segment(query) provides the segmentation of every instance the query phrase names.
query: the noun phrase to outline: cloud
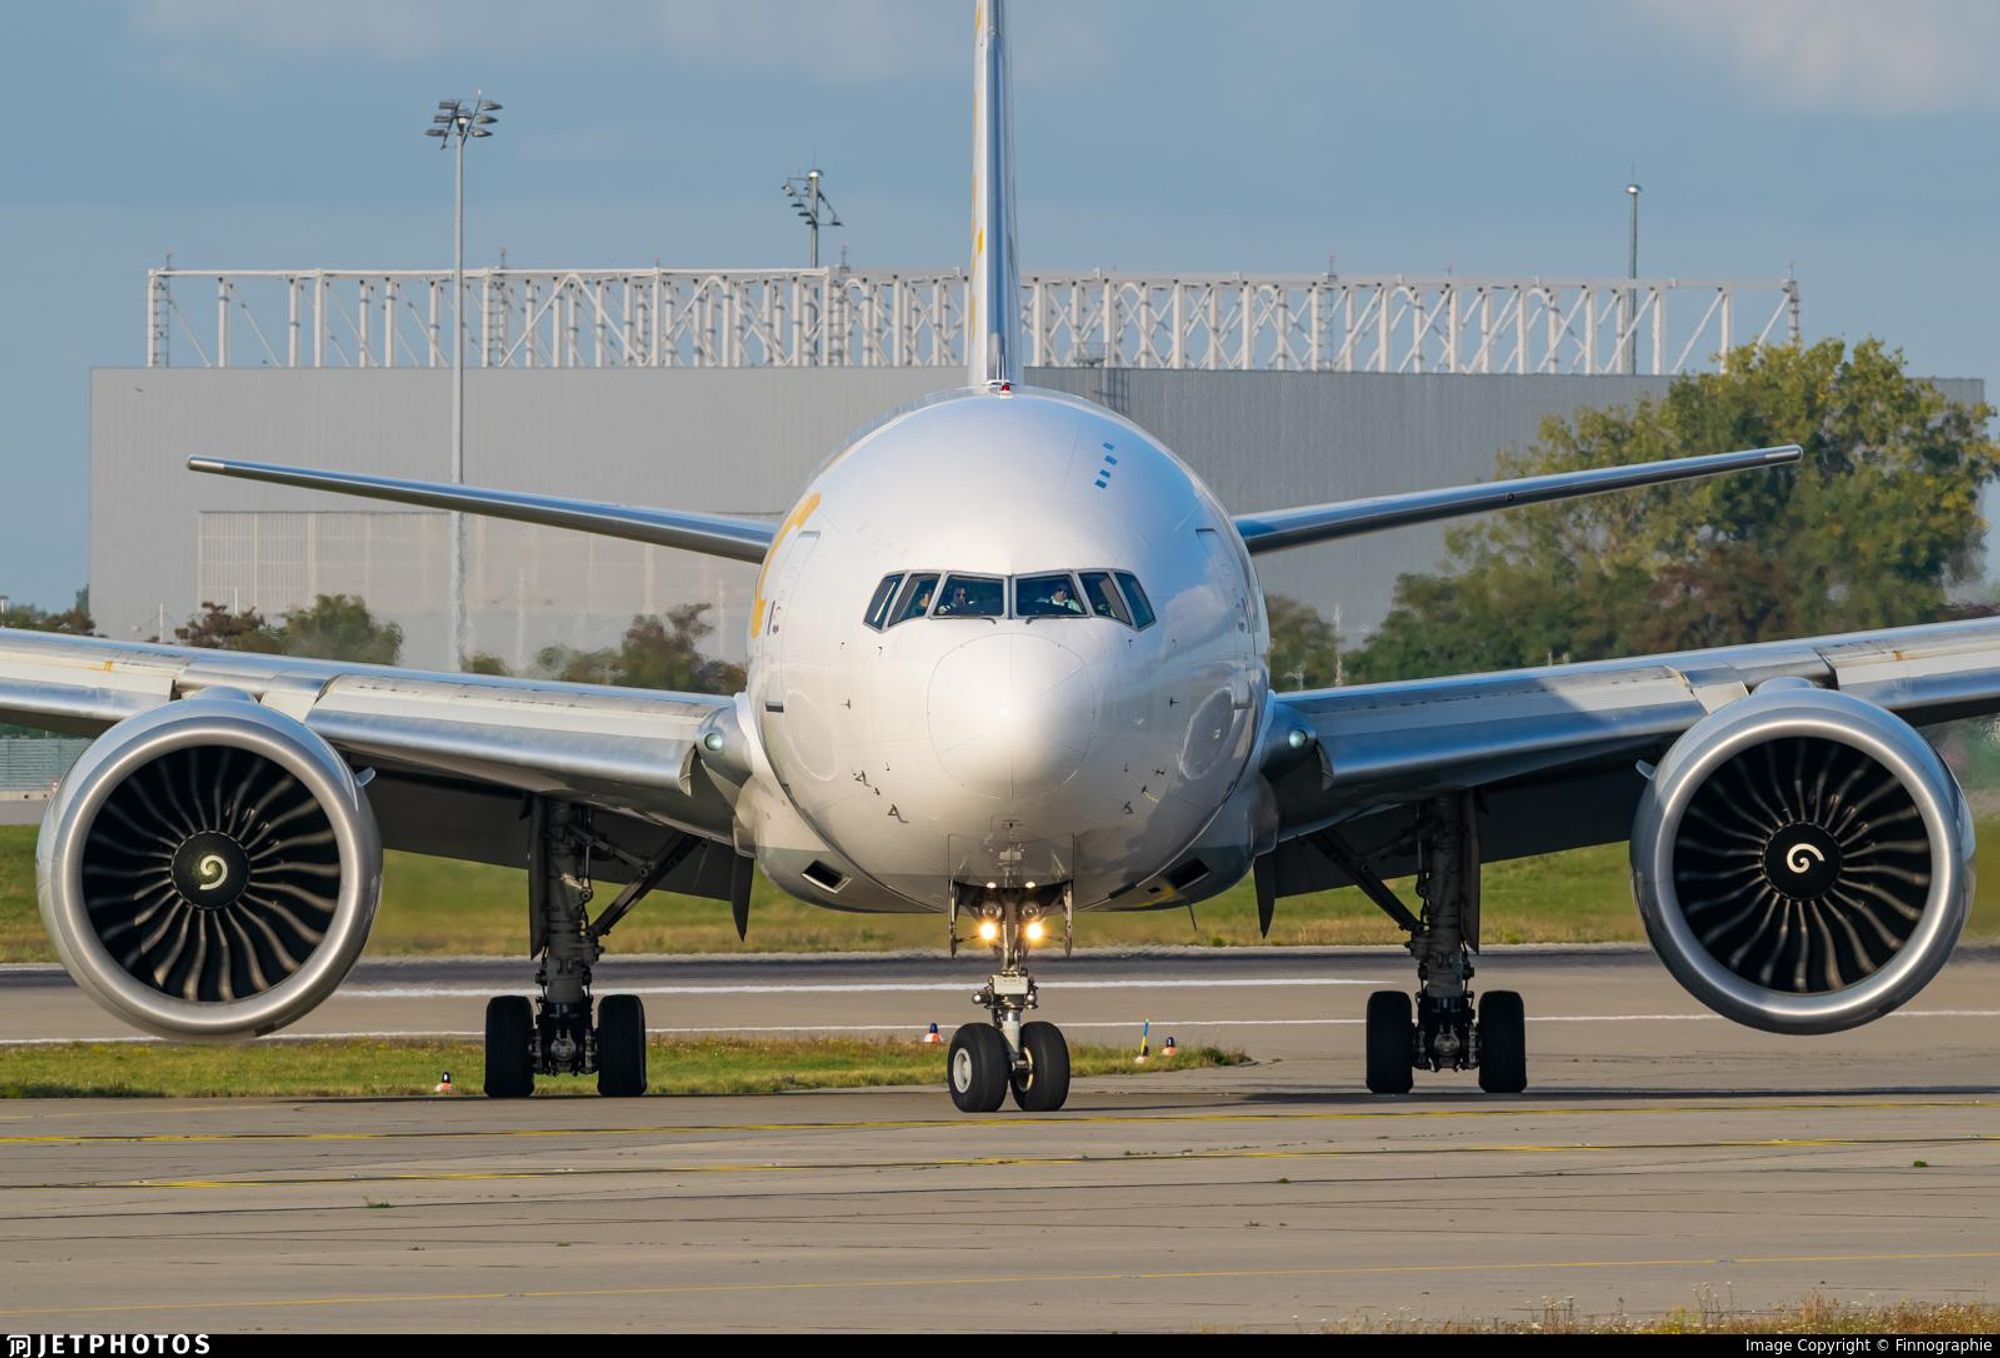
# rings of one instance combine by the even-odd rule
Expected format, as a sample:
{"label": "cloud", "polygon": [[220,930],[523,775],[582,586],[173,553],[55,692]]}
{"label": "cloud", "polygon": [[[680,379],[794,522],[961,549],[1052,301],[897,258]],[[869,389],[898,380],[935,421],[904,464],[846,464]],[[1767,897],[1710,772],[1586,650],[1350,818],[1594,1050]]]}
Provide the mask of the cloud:
{"label": "cloud", "polygon": [[2000,51],[2000,7],[1984,0],[1651,0],[1640,1],[1663,24],[1679,29],[1734,65],[1744,78],[1797,108],[1885,113],[1933,113],[1995,106],[2000,100],[1989,73],[1994,52]]}
{"label": "cloud", "polygon": [[[929,0],[655,0],[642,4],[610,0],[570,0],[559,7],[542,0],[486,0],[473,10],[401,0],[337,0],[333,3],[274,3],[270,0],[133,0],[132,29],[160,49],[167,69],[193,74],[214,71],[219,50],[305,55],[356,55],[387,61],[425,60],[448,55],[616,54],[639,48],[679,64],[747,73],[786,73],[831,85],[934,75],[937,55],[965,48],[970,70],[970,7]],[[1022,45],[1037,58],[1022,78],[1041,80],[1089,69],[1103,53],[1094,22],[1053,4],[1026,9],[1032,31]]]}

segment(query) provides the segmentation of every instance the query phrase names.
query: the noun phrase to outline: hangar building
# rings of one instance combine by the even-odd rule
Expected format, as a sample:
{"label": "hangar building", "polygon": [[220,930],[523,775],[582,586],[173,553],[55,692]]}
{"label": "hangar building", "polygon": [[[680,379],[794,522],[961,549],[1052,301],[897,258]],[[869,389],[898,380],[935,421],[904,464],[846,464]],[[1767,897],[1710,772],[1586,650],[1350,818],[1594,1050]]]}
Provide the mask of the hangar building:
{"label": "hangar building", "polygon": [[[1031,382],[1089,397],[1127,415],[1189,461],[1233,510],[1252,510],[1489,478],[1497,451],[1532,441],[1542,419],[1663,391],[1676,374],[1710,368],[1731,345],[1798,336],[1795,282],[1196,276],[1161,278],[1092,274],[1029,277],[1022,288]],[[97,370],[92,383],[91,604],[105,635],[145,639],[174,628],[206,601],[276,615],[325,593],[352,593],[406,630],[405,664],[449,667],[447,516],[188,473],[183,459],[198,454],[449,481],[452,287],[449,271],[207,272],[175,268],[149,275],[146,367]],[[748,515],[782,515],[819,461],[885,412],[961,381],[962,274],[831,270],[466,271],[465,480],[472,484]],[[465,567],[472,647],[519,669],[545,644],[612,645],[635,614],[712,602],[715,653],[740,659],[755,568],[655,547],[469,518]],[[1358,637],[1380,623],[1398,574],[1438,564],[1443,530],[1423,528],[1287,553],[1259,562],[1267,591],[1301,597]],[[1979,399],[1979,382],[1946,383],[1954,398]]]}

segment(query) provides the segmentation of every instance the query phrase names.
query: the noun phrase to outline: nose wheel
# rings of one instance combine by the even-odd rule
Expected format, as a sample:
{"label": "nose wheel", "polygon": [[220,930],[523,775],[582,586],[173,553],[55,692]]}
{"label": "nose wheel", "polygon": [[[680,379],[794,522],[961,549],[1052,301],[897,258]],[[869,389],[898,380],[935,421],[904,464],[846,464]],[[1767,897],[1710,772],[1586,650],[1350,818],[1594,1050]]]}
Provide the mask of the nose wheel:
{"label": "nose wheel", "polygon": [[[996,1112],[1010,1093],[1018,1108],[1027,1112],[1055,1112],[1066,1102],[1070,1083],[1070,1055],[1066,1040],[1056,1025],[1043,1021],[1023,1022],[1023,1014],[1037,1006],[1039,993],[1025,966],[1029,941],[1041,938],[1041,912],[1014,897],[994,901],[982,912],[979,939],[993,944],[1002,966],[972,998],[990,1013],[990,1022],[965,1024],[954,1035],[948,1051],[947,1086],[956,1108],[969,1113]],[[953,948],[958,944],[954,911]]]}
{"label": "nose wheel", "polygon": [[973,1023],[962,1026],[953,1036],[948,1055],[948,1084],[955,1105],[961,1112],[984,1113],[996,1111],[1006,1098],[1012,1070],[1012,1054],[998,1029],[988,1024]]}
{"label": "nose wheel", "polygon": [[1055,1024],[1033,1021],[1019,1027],[1019,1050],[1011,1049],[1001,1029],[989,1023],[968,1023],[956,1031],[948,1052],[948,1087],[956,1108],[965,1113],[988,1113],[997,1111],[1010,1093],[1017,1107],[1026,1112],[1057,1111],[1065,1103],[1071,1078],[1068,1043]]}
{"label": "nose wheel", "polygon": [[1021,1046],[1009,1082],[1014,1101],[1023,1112],[1058,1111],[1066,1100],[1070,1079],[1070,1059],[1066,1041],[1056,1025],[1046,1022],[1033,1022],[1022,1025],[1020,1032]]}

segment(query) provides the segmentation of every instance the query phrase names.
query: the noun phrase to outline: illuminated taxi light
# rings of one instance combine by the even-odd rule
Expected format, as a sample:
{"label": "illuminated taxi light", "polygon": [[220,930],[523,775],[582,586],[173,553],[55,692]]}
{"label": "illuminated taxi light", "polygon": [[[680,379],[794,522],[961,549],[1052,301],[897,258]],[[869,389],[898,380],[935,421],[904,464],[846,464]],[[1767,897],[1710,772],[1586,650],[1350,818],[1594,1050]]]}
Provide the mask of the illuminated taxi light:
{"label": "illuminated taxi light", "polygon": [[1044,922],[1040,920],[1035,920],[1028,923],[1025,931],[1028,941],[1032,943],[1038,943],[1042,941],[1047,931]]}
{"label": "illuminated taxi light", "polygon": [[993,942],[998,938],[999,930],[997,923],[989,919],[981,921],[977,928],[977,934],[980,940],[987,942]]}

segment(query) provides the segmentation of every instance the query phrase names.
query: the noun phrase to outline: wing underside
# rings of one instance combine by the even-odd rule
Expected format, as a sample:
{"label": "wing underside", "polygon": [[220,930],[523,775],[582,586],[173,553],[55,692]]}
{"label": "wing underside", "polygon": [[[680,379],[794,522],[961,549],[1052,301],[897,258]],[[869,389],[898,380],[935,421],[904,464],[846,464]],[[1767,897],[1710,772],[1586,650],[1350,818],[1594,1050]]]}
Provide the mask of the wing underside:
{"label": "wing underside", "polygon": [[[594,807],[611,842],[627,844],[642,859],[665,838],[684,833],[725,846],[731,833],[732,808],[695,754],[702,724],[733,702],[731,698],[462,675],[0,630],[0,721],[93,736],[127,717],[214,689],[235,689],[302,722],[358,767],[375,771],[369,790],[388,846],[470,860],[519,865],[527,858],[526,806],[534,795],[559,797]],[[695,890],[709,869],[696,860],[677,889]],[[618,866],[608,862],[604,876],[616,878]]]}
{"label": "wing underside", "polygon": [[[1280,895],[1348,884],[1353,879],[1314,840],[1330,826],[1352,847],[1365,853],[1392,844],[1407,831],[1415,804],[1440,793],[1476,789],[1481,815],[1482,856],[1497,860],[1621,840],[1628,834],[1648,765],[1700,718],[1773,678],[1792,677],[1858,696],[1921,726],[2000,711],[2000,620],[1981,620],[1520,671],[1282,694],[1276,702],[1312,730],[1321,757],[1277,780],[1282,826],[1278,865]],[[1414,859],[1390,854],[1380,868],[1386,876],[1414,869]]]}

